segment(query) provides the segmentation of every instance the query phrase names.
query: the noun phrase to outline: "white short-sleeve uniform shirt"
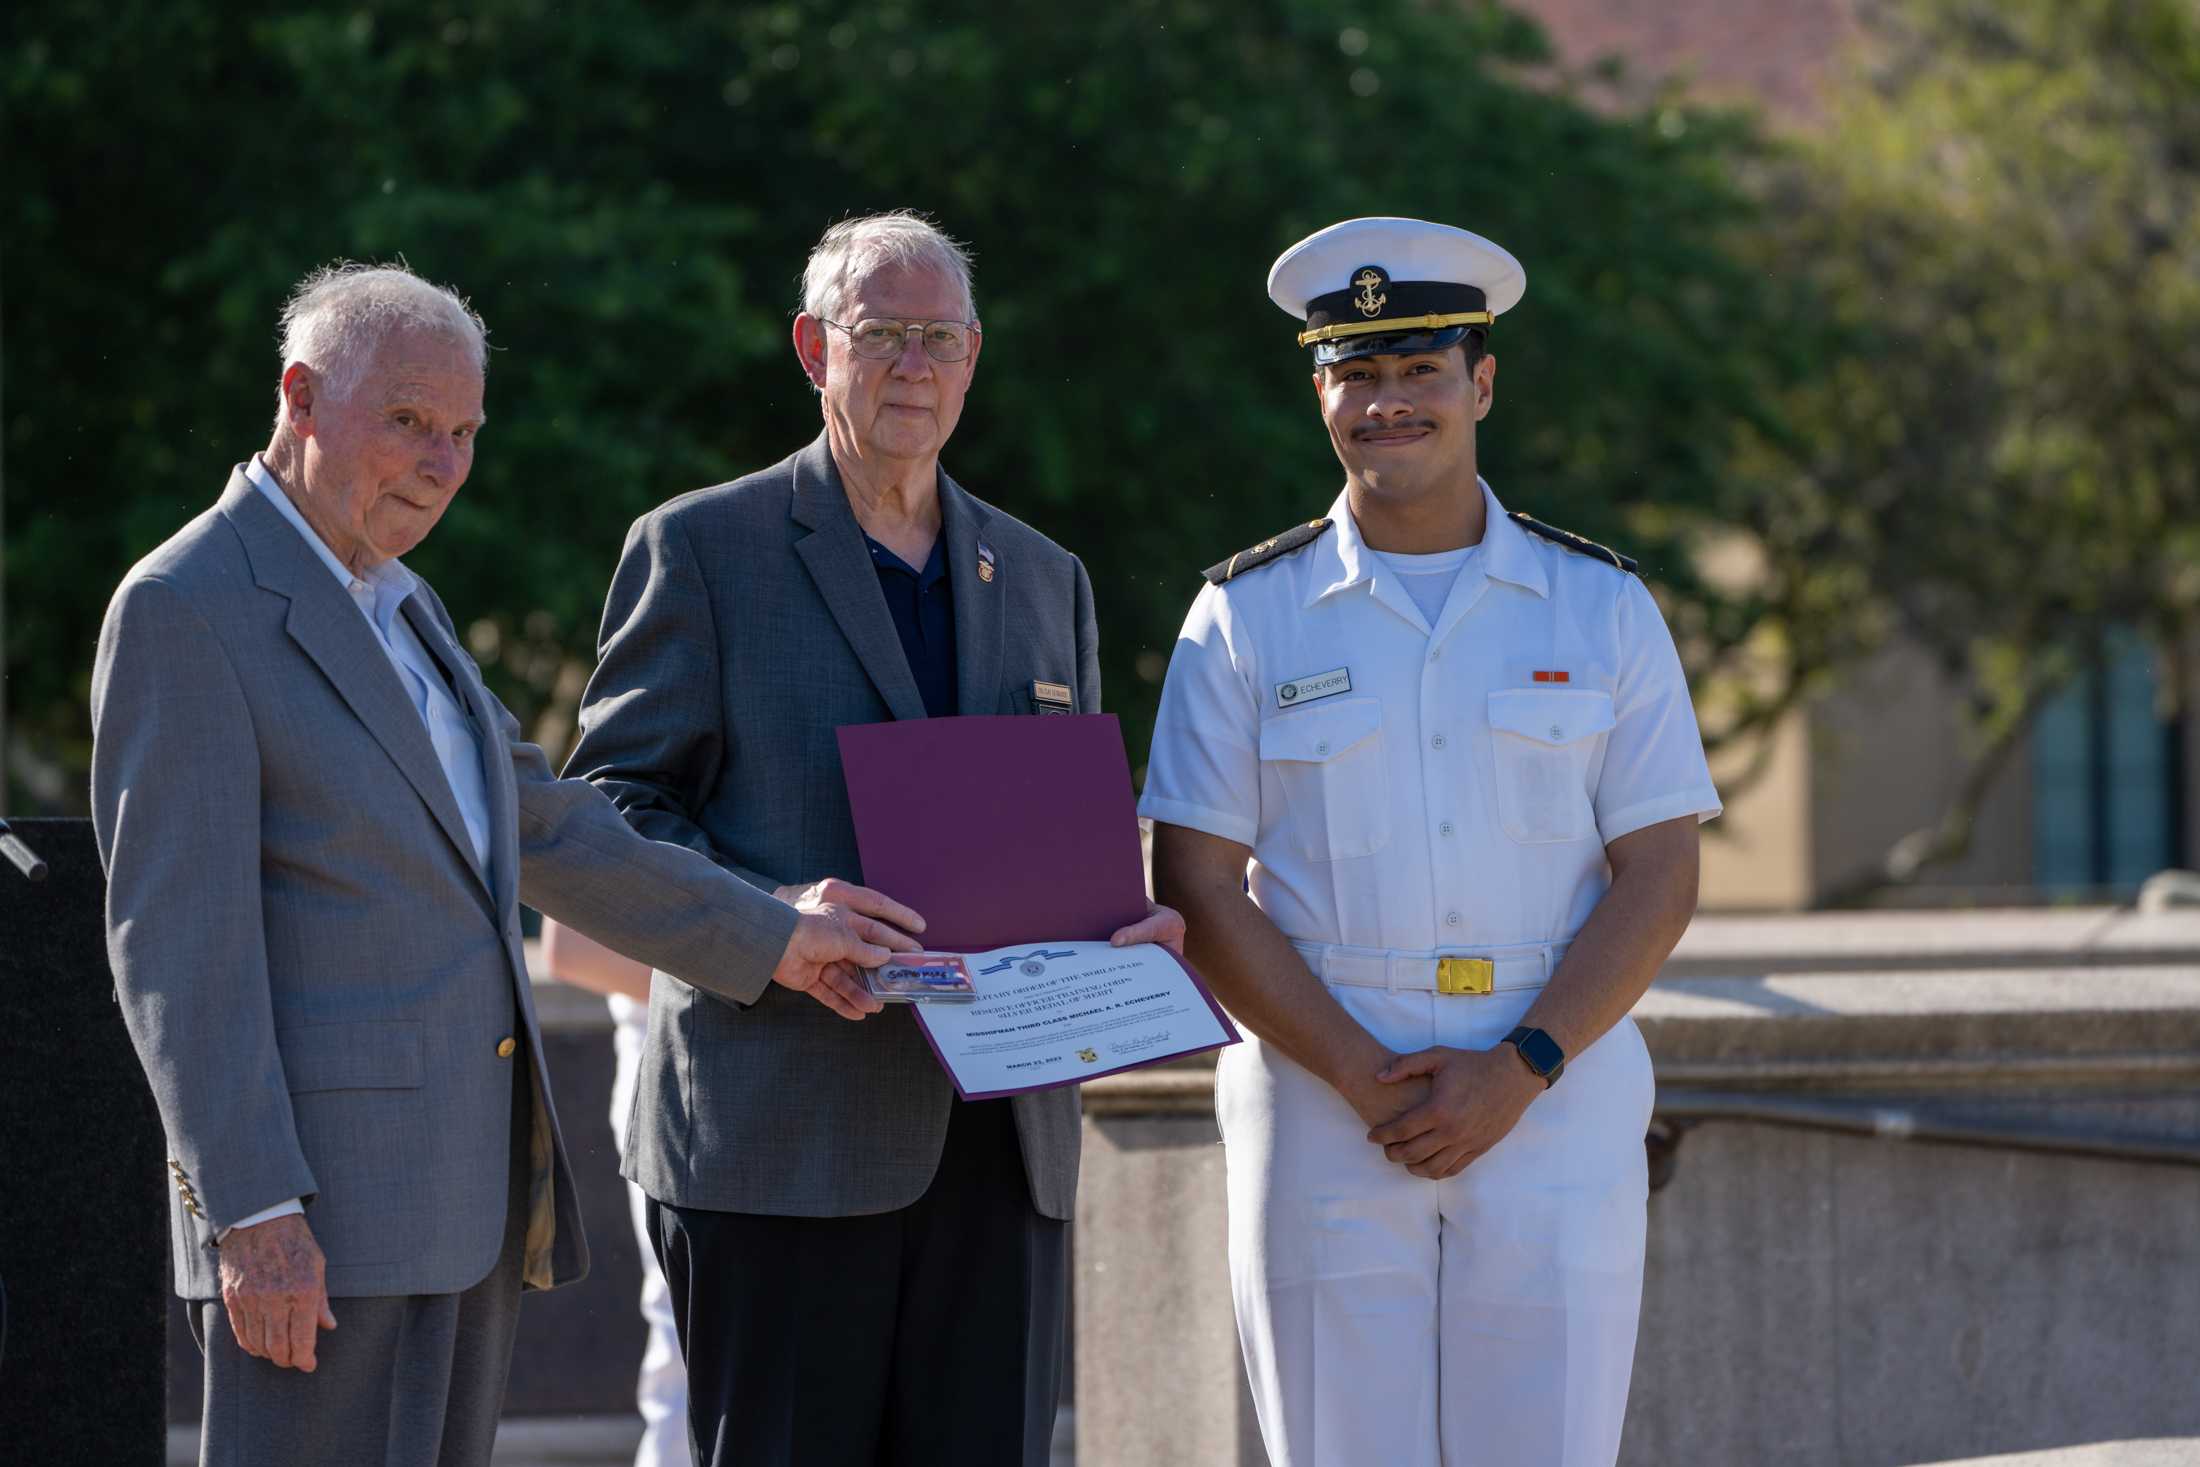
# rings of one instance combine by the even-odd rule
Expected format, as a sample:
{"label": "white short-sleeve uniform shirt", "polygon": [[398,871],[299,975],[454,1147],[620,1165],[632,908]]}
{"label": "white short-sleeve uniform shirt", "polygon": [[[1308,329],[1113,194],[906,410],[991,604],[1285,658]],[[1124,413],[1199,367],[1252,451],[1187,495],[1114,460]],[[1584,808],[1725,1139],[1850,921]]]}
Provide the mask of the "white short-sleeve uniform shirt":
{"label": "white short-sleeve uniform shirt", "polygon": [[1139,813],[1249,845],[1251,897],[1288,938],[1411,954],[1570,941],[1610,884],[1604,844],[1659,821],[1720,812],[1682,668],[1656,603],[1636,576],[1519,528],[1483,483],[1487,523],[1482,554],[1465,564],[1432,626],[1394,572],[1364,542],[1342,494],[1330,510],[1331,528],[1308,546],[1198,594],[1171,657]]}

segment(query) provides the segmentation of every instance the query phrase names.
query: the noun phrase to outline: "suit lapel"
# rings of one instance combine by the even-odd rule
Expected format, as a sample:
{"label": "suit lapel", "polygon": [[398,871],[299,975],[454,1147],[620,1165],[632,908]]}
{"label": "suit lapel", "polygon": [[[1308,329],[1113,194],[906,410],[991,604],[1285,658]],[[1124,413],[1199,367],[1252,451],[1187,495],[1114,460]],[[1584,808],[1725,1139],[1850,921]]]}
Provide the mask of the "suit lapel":
{"label": "suit lapel", "polygon": [[796,457],[791,512],[795,521],[811,532],[795,541],[795,547],[833,618],[896,720],[925,717],[924,706],[876,580],[878,573],[866,549],[823,435]]}
{"label": "suit lapel", "polygon": [[257,584],[289,600],[285,631],[323,673],[425,803],[469,869],[475,869],[472,844],[426,730],[373,631],[322,562],[241,470],[235,471],[220,506],[246,546]]}
{"label": "suit lapel", "polygon": [[1001,565],[990,544],[983,551],[991,576],[980,574],[982,532],[990,513],[941,470],[940,488],[953,610],[957,672],[957,711],[963,714],[984,715],[999,713],[1005,615],[1003,607],[1002,577],[1012,569]]}

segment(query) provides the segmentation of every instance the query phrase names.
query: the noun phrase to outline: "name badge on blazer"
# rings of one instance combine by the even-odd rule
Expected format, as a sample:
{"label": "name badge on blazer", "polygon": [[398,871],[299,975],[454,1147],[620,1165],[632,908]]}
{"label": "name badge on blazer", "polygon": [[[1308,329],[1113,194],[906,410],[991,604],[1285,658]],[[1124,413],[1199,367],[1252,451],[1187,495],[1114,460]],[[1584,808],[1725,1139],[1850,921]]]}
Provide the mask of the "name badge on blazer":
{"label": "name badge on blazer", "polygon": [[1031,695],[1034,712],[1038,714],[1055,714],[1065,715],[1073,713],[1074,701],[1072,690],[1065,684],[1034,680],[1031,686]]}

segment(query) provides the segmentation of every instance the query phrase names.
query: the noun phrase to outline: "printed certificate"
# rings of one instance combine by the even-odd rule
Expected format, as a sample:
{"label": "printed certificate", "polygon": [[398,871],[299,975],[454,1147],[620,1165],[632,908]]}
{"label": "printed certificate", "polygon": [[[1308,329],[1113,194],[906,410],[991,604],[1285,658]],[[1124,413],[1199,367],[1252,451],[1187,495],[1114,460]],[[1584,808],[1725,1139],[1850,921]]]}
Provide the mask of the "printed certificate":
{"label": "printed certificate", "polygon": [[963,1099],[975,1100],[1055,1088],[1236,1043],[1239,1035],[1199,978],[1169,951],[1153,943],[1115,949],[1105,942],[1084,941],[1023,945],[965,954],[978,994],[972,1003],[915,1005],[913,1013]]}

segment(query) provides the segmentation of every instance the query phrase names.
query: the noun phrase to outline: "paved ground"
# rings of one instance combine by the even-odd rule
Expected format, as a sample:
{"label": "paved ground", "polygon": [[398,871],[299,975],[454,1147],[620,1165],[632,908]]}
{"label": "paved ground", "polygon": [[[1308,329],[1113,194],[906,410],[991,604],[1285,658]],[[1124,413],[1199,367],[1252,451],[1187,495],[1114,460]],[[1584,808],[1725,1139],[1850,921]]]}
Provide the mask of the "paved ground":
{"label": "paved ground", "polygon": [[[501,1425],[493,1467],[629,1467],[642,1429],[639,1418],[594,1416],[566,1418],[509,1418]],[[168,1467],[193,1467],[198,1449],[196,1425],[170,1427],[168,1443]],[[1074,1467],[1074,1412],[1064,1409],[1057,1421],[1054,1467]]]}
{"label": "paved ground", "polygon": [[1935,1464],[1931,1467],[2192,1467],[2200,1462],[2200,1438],[2186,1437],[2096,1443],[2046,1451],[1973,1458],[1960,1462]]}
{"label": "paved ground", "polygon": [[[494,1467],[627,1467],[641,1428],[637,1418],[579,1417],[575,1418],[514,1418],[504,1423],[499,1438]],[[1967,1459],[1961,1462],[1921,1463],[1914,1467],[2200,1467],[2200,1437],[2094,1443],[2038,1452]],[[170,1430],[169,1467],[192,1467],[196,1453],[196,1428],[184,1426]],[[1074,1412],[1064,1410],[1057,1423],[1054,1467],[1074,1467]]]}

